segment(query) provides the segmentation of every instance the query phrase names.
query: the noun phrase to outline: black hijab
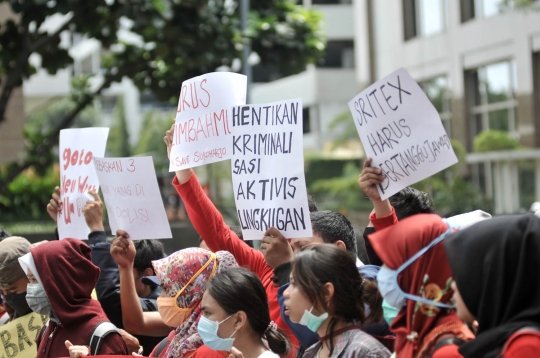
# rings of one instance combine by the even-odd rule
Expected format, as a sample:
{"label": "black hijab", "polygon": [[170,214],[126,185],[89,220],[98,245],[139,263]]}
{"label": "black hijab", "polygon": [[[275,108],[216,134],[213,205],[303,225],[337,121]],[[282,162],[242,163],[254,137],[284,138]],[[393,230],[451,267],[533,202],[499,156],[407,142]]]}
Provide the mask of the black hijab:
{"label": "black hijab", "polygon": [[476,339],[462,345],[458,351],[466,358],[473,357],[496,357],[502,349],[506,341],[515,331],[528,326],[540,327],[540,219],[532,214],[514,216],[503,216],[480,222],[468,228],[449,235],[445,241],[445,248],[456,284],[467,308],[477,318],[479,325]]}

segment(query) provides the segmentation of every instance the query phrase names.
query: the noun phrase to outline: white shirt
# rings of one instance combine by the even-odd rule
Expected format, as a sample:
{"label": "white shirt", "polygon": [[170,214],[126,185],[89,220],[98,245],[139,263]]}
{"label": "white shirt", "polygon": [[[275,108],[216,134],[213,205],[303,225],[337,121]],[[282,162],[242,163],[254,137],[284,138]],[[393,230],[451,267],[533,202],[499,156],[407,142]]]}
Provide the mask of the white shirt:
{"label": "white shirt", "polygon": [[279,358],[279,355],[278,355],[274,353],[270,350],[268,350],[266,351],[260,355],[259,356],[258,358]]}

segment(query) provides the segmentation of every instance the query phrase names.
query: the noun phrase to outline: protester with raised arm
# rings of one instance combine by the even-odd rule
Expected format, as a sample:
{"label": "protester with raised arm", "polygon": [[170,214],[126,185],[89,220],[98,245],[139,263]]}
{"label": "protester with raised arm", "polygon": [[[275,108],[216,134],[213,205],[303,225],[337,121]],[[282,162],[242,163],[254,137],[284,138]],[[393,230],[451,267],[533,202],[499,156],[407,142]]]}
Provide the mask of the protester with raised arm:
{"label": "protester with raised arm", "polygon": [[[86,223],[91,231],[88,237],[88,244],[92,250],[92,262],[100,268],[100,275],[95,287],[97,297],[110,321],[119,328],[124,328],[122,313],[120,289],[120,278],[119,269],[110,252],[111,246],[107,239],[103,223],[103,204],[98,194],[91,190],[89,194],[93,196],[94,200],[88,201],[82,209]],[[136,290],[136,296],[143,311],[148,312],[154,312],[158,318],[156,301],[161,292],[159,285],[146,285],[141,282],[141,277],[154,275],[151,261],[163,258],[163,246],[159,240],[140,240],[135,242],[136,254],[133,267],[133,280]],[[169,332],[156,336],[154,330],[151,335],[139,334],[137,331],[133,332],[129,332],[135,335],[143,349],[143,354],[148,355],[151,351]],[[56,223],[57,214],[61,211],[60,191],[57,186],[46,209],[51,217]]]}
{"label": "protester with raised arm", "polygon": [[[264,256],[261,252],[250,247],[238,238],[237,234],[226,224],[222,216],[203,190],[194,172],[190,169],[176,171],[173,184],[183,201],[188,215],[193,225],[210,250],[214,251],[227,250],[234,256],[240,266],[248,268],[260,278],[266,291],[269,301],[270,316],[282,330],[286,332],[295,348],[298,342],[280,315],[280,309],[277,300],[277,290],[272,281],[273,269],[267,265]],[[172,139],[174,132],[174,125],[166,133],[164,140],[167,145],[168,156],[172,146]]]}

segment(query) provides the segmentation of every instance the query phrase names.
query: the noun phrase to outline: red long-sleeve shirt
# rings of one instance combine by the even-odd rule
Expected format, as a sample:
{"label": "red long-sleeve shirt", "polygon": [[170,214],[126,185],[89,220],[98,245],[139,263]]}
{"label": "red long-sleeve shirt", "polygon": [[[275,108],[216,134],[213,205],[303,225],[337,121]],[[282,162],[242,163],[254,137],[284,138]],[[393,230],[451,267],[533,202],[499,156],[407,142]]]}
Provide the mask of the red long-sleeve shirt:
{"label": "red long-sleeve shirt", "polygon": [[250,247],[236,235],[224,221],[223,217],[202,189],[193,171],[187,182],[180,184],[176,176],[173,180],[173,185],[184,202],[187,213],[193,225],[210,250],[214,251],[225,250],[233,254],[239,265],[249,269],[259,277],[266,291],[269,303],[270,317],[287,335],[294,347],[298,346],[297,341],[287,324],[281,319],[280,310],[277,298],[277,290],[272,281],[273,269],[267,265],[263,253]]}

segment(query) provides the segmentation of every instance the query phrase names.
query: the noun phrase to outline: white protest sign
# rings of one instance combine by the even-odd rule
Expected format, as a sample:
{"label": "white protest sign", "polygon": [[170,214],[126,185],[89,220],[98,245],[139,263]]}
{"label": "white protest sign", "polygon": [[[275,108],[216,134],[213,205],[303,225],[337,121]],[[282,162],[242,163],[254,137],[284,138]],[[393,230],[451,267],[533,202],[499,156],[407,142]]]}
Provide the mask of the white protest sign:
{"label": "white protest sign", "polygon": [[304,173],[302,104],[300,99],[290,100],[260,105],[239,106],[232,109],[233,128],[232,147],[232,178],[237,211],[243,234],[244,240],[262,240],[264,231],[273,226],[280,230],[286,238],[311,237],[312,231]]}
{"label": "white protest sign", "polygon": [[382,200],[391,196],[406,187],[449,167],[458,161],[437,111],[419,86],[405,70],[401,68],[370,86],[348,103],[367,157],[373,158],[372,166],[381,168],[386,176],[386,180],[377,187]]}
{"label": "white protest sign", "polygon": [[86,223],[82,209],[88,200],[93,200],[92,196],[86,193],[91,190],[98,191],[99,183],[92,160],[94,156],[102,157],[105,151],[109,128],[82,128],[78,129],[65,129],[60,131],[60,146],[59,151],[62,209],[57,218],[58,231],[60,239],[71,238],[86,240],[90,231]]}
{"label": "white protest sign", "polygon": [[215,72],[196,77],[183,82],[178,105],[174,134],[170,156],[170,171],[174,171],[199,166],[224,160],[230,159],[232,146],[231,135],[231,107],[239,105],[245,105],[246,99],[247,80],[246,76],[234,73],[224,72]]}
{"label": "white protest sign", "polygon": [[96,158],[94,160],[95,167],[99,180],[108,214],[110,227],[113,234],[118,229],[128,232],[131,240],[173,238],[164,207],[155,172],[152,157],[112,158]]}

